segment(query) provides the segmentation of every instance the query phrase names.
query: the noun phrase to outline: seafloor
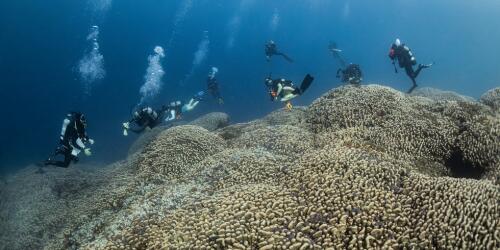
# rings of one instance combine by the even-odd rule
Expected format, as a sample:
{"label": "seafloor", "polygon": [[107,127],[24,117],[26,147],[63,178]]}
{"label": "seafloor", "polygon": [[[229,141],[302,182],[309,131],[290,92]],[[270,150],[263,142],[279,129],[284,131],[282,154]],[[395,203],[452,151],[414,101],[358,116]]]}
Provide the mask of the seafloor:
{"label": "seafloor", "polygon": [[10,249],[280,249],[348,249],[360,248],[395,249],[500,249],[500,88],[487,92],[479,101],[453,93],[431,89],[421,89],[410,96],[387,87],[369,85],[360,87],[347,86],[334,89],[317,99],[308,107],[296,107],[292,111],[278,110],[261,119],[247,123],[228,125],[228,116],[221,113],[209,114],[187,125],[157,128],[143,135],[131,148],[129,158],[99,169],[76,165],[66,169],[49,168],[42,175],[32,165],[0,181],[0,249]]}

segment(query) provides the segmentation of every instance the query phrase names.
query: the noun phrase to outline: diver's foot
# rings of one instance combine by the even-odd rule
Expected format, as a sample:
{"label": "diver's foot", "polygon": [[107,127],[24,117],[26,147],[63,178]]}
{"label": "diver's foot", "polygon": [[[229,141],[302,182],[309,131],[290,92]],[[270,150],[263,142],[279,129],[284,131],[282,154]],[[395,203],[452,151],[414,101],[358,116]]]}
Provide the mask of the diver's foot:
{"label": "diver's foot", "polygon": [[416,84],[414,85],[409,89],[407,93],[410,94],[411,94],[413,90],[418,86]]}

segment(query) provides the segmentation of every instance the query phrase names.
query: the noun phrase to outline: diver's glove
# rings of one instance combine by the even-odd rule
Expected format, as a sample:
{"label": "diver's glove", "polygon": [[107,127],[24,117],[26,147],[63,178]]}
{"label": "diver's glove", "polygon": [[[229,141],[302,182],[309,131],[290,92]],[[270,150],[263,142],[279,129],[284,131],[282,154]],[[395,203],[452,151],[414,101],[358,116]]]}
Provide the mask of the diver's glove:
{"label": "diver's glove", "polygon": [[84,150],[84,154],[87,156],[91,156],[92,154],[91,149],[89,148],[85,148]]}
{"label": "diver's glove", "polygon": [[96,142],[92,139],[89,139],[88,142],[92,145]]}

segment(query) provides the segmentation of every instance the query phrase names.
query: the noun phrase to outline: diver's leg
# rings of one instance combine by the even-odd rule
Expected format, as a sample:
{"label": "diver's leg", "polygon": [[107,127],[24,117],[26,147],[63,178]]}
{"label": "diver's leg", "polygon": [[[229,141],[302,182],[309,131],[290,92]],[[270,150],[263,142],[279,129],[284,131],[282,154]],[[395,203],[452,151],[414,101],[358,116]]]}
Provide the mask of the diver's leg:
{"label": "diver's leg", "polygon": [[419,64],[417,69],[414,73],[414,78],[417,78],[419,74],[423,68],[427,68],[423,66],[424,65]]}
{"label": "diver's leg", "polygon": [[300,95],[294,92],[296,91],[291,91],[293,92],[289,92],[285,93],[281,99],[282,102],[287,102],[294,98],[295,98]]}
{"label": "diver's leg", "polygon": [[[406,73],[410,78],[411,79],[413,84],[411,88],[408,91],[408,93],[410,93],[417,87],[416,78],[416,72],[414,72],[413,67],[410,65],[406,65],[405,68]],[[421,69],[419,69],[418,71],[419,73]]]}
{"label": "diver's leg", "polygon": [[184,112],[190,111],[192,110],[198,105],[199,101],[197,100],[191,99],[189,103],[185,105],[184,104],[183,111]]}
{"label": "diver's leg", "polygon": [[69,162],[65,156],[65,160],[63,161],[48,160],[44,162],[44,165],[47,166],[54,166],[63,168],[67,168],[69,165],[71,161],[70,159]]}

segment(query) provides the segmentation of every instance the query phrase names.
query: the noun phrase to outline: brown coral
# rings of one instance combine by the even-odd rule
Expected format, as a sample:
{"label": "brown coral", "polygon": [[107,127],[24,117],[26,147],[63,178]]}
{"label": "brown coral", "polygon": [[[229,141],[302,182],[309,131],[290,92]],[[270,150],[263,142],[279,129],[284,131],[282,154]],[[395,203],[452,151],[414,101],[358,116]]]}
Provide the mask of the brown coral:
{"label": "brown coral", "polygon": [[480,99],[482,103],[489,106],[498,112],[500,111],[500,87],[498,87],[493,89],[492,89],[483,94]]}
{"label": "brown coral", "polygon": [[205,129],[197,126],[187,125],[172,128],[162,132],[157,136],[156,140],[149,144],[139,158],[139,170],[142,174],[150,177],[160,175],[160,180],[164,178],[161,176],[170,177],[179,177],[185,174],[187,169],[191,166],[201,161],[206,157],[214,154],[223,150],[225,146],[225,141],[221,138]]}
{"label": "brown coral", "polygon": [[275,126],[268,126],[260,128],[244,133],[236,139],[230,141],[230,145],[234,148],[263,148],[275,154],[285,156],[289,158],[289,160],[294,160],[304,152],[313,147],[314,139],[313,134],[303,128],[287,125],[279,125]]}
{"label": "brown coral", "polygon": [[[137,164],[126,173],[135,175],[131,185],[120,182],[119,187],[105,186],[113,190],[121,190],[122,185],[128,188],[111,195],[90,199],[104,202],[111,200],[110,210],[96,209],[92,220],[86,219],[65,230],[50,248],[73,247],[92,249],[353,249],[498,249],[500,245],[500,191],[494,181],[498,176],[499,116],[483,104],[466,101],[433,100],[423,97],[406,95],[386,87],[371,85],[356,88],[344,87],[333,90],[314,102],[307,110],[299,109],[288,113],[282,110],[275,112],[260,120],[230,126],[211,132],[196,126],[181,126],[161,132],[138,157]],[[467,172],[477,168],[485,169],[477,180],[445,177],[456,176],[458,167]],[[106,173],[120,180],[120,171]]]}
{"label": "brown coral", "polygon": [[361,248],[457,248],[461,247],[495,249],[498,245],[498,225],[499,208],[497,202],[500,197],[497,188],[491,184],[465,180],[432,178],[409,172],[392,163],[388,157],[368,153],[358,149],[342,147],[327,147],[322,150],[306,155],[300,162],[301,168],[281,178],[275,185],[263,184],[234,186],[223,190],[214,196],[206,198],[177,210],[160,222],[149,220],[137,222],[136,227],[124,231],[122,235],[109,242],[108,249],[115,249],[121,246],[136,248],[153,248],[163,246],[175,248],[221,249],[225,248],[246,249],[273,249],[277,248],[296,249]]}
{"label": "brown coral", "polygon": [[189,123],[189,125],[193,125],[202,127],[208,130],[208,131],[212,131],[225,127],[229,124],[229,117],[230,116],[225,113],[219,112],[214,112],[203,116]]}

